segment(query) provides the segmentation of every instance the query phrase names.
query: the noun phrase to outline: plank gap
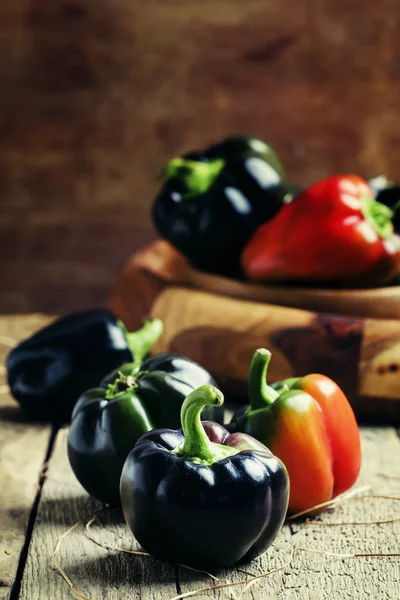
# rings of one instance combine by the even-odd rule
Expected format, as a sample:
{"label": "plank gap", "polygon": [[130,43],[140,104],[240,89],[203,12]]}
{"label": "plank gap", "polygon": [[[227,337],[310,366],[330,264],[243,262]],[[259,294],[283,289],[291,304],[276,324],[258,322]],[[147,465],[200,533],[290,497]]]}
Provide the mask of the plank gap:
{"label": "plank gap", "polygon": [[182,593],[182,589],[180,583],[180,567],[177,565],[175,565],[175,573],[176,585],[176,589],[177,595],[180,595]]}
{"label": "plank gap", "polygon": [[[9,600],[18,600],[20,593],[21,583],[24,571],[34,527],[36,520],[39,505],[43,487],[46,480],[45,474],[41,471],[39,475],[37,491],[35,496],[29,516],[26,532],[25,540],[23,545],[21,551],[15,578],[10,591]],[[59,429],[55,427],[51,431],[48,444],[43,463],[46,464],[51,458],[56,438]]]}

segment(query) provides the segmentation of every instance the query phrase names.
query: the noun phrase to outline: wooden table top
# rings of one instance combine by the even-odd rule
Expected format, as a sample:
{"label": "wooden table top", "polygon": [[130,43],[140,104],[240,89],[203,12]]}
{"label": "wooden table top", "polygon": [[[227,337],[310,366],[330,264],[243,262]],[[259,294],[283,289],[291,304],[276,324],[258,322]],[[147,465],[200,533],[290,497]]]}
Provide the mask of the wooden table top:
{"label": "wooden table top", "polygon": [[[128,552],[140,550],[119,512],[107,509],[99,512],[89,531],[84,527],[101,507],[85,493],[72,474],[66,452],[66,429],[54,431],[47,424],[33,424],[26,419],[5,389],[3,368],[0,404],[0,600],[62,600],[74,597],[95,600],[169,599],[194,596],[195,590],[213,587],[195,597],[219,600],[234,598],[252,599],[275,598],[282,600],[337,600],[347,597],[357,600],[400,599],[400,556],[354,556],[354,554],[399,554],[400,503],[395,500],[371,497],[345,502],[310,523],[297,521],[285,524],[274,545],[262,556],[241,568],[234,568],[213,574],[222,580],[213,580],[209,575],[155,560],[150,557]],[[394,428],[362,428],[363,469],[355,488],[360,488],[358,496],[373,495],[400,496],[400,440]],[[0,317],[0,356],[2,365],[9,346],[44,324],[47,317],[39,315]],[[389,523],[362,525],[358,522],[398,520]],[[269,576],[252,580],[252,575],[258,576],[277,570]],[[225,579],[242,585],[226,587]]]}

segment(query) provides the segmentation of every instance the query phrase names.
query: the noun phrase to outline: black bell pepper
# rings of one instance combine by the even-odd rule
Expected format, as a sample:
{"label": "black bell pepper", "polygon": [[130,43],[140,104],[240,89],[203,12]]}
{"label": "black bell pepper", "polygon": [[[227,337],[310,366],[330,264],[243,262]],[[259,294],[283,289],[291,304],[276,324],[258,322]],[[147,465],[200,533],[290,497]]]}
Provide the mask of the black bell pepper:
{"label": "black bell pepper", "polygon": [[[202,270],[229,275],[240,275],[239,259],[241,251],[252,234],[260,225],[274,216],[285,202],[290,201],[292,195],[283,180],[281,168],[277,166],[273,151],[255,151],[254,145],[239,141],[247,138],[236,138],[235,142],[229,140],[213,147],[203,156],[196,152],[170,160],[165,169],[166,182],[154,201],[152,213],[154,223],[159,233],[187,257],[193,265]],[[263,142],[256,140],[262,146]]]}
{"label": "black bell pepper", "polygon": [[[203,384],[216,384],[210,374],[198,364],[179,354],[162,353],[148,358],[140,366],[133,364],[126,364],[105,378],[99,387],[88,391],[82,395],[74,409],[68,437],[68,453],[71,466],[77,478],[89,494],[105,503],[115,505],[119,504],[119,484],[122,468],[127,455],[140,437],[145,433],[157,427],[166,427],[175,428],[180,426],[180,411],[185,397],[194,389]],[[206,407],[203,418],[223,421],[223,408]]]}
{"label": "black bell pepper", "polygon": [[183,564],[200,569],[227,567],[239,561],[250,559],[266,550],[274,540],[280,530],[286,515],[289,492],[289,481],[286,468],[264,445],[245,434],[238,433],[230,435],[223,427],[213,423],[201,424],[200,413],[205,405],[222,406],[223,394],[212,386],[205,385],[190,393],[183,403],[181,414],[182,430],[160,429],[144,435],[128,455],[121,477],[121,502],[125,518],[134,535],[143,548],[157,558]]}
{"label": "black bell pepper", "polygon": [[192,160],[205,162],[215,159],[231,160],[236,158],[241,155],[254,152],[272,166],[283,179],[284,177],[284,168],[277,154],[272,147],[267,144],[262,140],[250,136],[236,135],[227,138],[217,143],[211,145],[203,150],[192,151],[183,155],[183,158]]}
{"label": "black bell pepper", "polygon": [[30,416],[36,419],[57,422],[67,422],[70,418],[73,407],[81,394],[87,389],[96,385],[112,370],[124,363],[134,360],[141,362],[162,333],[162,324],[160,320],[147,320],[140,331],[129,333],[123,324],[109,310],[89,310],[73,313],[59,318],[16,346],[8,355],[6,363],[8,384],[12,395]]}
{"label": "black bell pepper", "polygon": [[400,185],[391,181],[385,176],[378,176],[368,181],[373,191],[376,200],[390,208],[393,212],[392,220],[395,232],[400,234]]}
{"label": "black bell pepper", "polygon": [[209,146],[205,151],[205,157],[209,160],[217,158],[221,158],[227,161],[248,153],[255,153],[273,167],[283,180],[285,175],[283,166],[277,154],[273,148],[260,139],[249,136],[242,136],[238,135],[229,137],[219,142]]}

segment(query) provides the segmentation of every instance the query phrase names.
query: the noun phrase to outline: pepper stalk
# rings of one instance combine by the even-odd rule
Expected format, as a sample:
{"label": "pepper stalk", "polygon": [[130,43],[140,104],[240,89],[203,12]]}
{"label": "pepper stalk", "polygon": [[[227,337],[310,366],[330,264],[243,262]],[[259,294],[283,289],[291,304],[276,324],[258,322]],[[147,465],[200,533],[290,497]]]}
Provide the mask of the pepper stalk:
{"label": "pepper stalk", "polygon": [[184,441],[183,446],[178,447],[173,453],[182,458],[188,459],[197,464],[210,465],[232,455],[237,454],[238,450],[219,444],[210,441],[201,422],[200,416],[204,407],[208,405],[218,407],[223,405],[224,399],[222,392],[212,385],[203,385],[190,393],[186,398],[182,406],[181,413],[181,422],[184,435]]}
{"label": "pepper stalk", "polygon": [[156,343],[162,334],[163,330],[163,322],[159,319],[145,319],[142,328],[134,332],[129,332],[122,321],[118,321],[118,324],[122,331],[127,341],[128,346],[133,356],[133,363],[134,367],[139,367],[148,353]]}
{"label": "pepper stalk", "polygon": [[256,350],[251,363],[248,381],[248,391],[250,402],[250,409],[255,410],[264,408],[268,405],[272,404],[280,395],[277,391],[267,384],[267,371],[271,357],[271,352],[266,349],[262,348]]}
{"label": "pepper stalk", "polygon": [[184,184],[188,191],[181,196],[184,198],[205,193],[209,189],[224,167],[226,162],[222,159],[215,159],[210,161],[204,162],[181,158],[173,158],[167,164],[164,170],[164,175],[168,178],[179,178]]}

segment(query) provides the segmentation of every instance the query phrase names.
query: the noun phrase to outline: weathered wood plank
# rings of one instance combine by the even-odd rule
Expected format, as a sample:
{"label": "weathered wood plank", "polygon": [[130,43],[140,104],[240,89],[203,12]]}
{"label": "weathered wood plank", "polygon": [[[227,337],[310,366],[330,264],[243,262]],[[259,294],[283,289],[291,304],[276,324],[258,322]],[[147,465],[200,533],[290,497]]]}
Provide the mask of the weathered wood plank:
{"label": "weathered wood plank", "polygon": [[[25,537],[31,510],[38,492],[39,477],[48,447],[51,430],[48,425],[30,423],[11,396],[3,391],[0,395],[0,542],[0,600],[7,598],[16,574]],[[4,359],[9,350],[8,340],[21,340],[48,321],[44,316],[34,315],[17,317],[0,317],[0,364],[4,366]],[[0,386],[6,386],[3,370],[0,377]]]}
{"label": "weathered wood plank", "polygon": [[[41,600],[45,599],[70,600],[71,596],[67,585],[60,575],[51,567],[51,556],[61,535],[75,523],[84,517],[94,513],[101,505],[90,498],[76,480],[69,466],[66,449],[66,429],[59,432],[55,448],[48,472],[48,477],[44,485],[21,588],[20,600]],[[176,570],[174,566],[162,563],[151,558],[130,555],[106,550],[96,545],[86,537],[84,529],[81,525],[71,532],[62,542],[56,558],[75,586],[79,591],[94,600],[138,599],[149,600],[163,600],[176,595]],[[103,516],[99,516],[99,524],[93,524],[93,534],[109,544],[128,549],[139,549],[124,520],[120,511],[107,511]]]}
{"label": "weathered wood plank", "polygon": [[[353,558],[343,559],[307,553],[299,551],[295,553],[288,568],[257,582],[242,595],[243,600],[270,598],[282,600],[340,600],[347,597],[357,600],[373,599],[390,600],[400,597],[400,558]],[[257,576],[285,564],[295,548],[305,547],[323,552],[346,553],[362,552],[371,553],[400,553],[399,523],[364,526],[351,525],[332,527],[294,522],[285,525],[281,534],[268,552],[244,567]],[[373,429],[364,428],[362,432],[363,450],[363,467],[357,486],[372,485],[372,490],[363,493],[383,494],[388,491],[400,497],[400,441],[395,430],[382,428]],[[318,518],[315,522],[346,522],[384,520],[400,516],[400,503],[388,500],[369,499],[349,502]],[[210,580],[201,574],[189,574],[180,569],[179,583],[183,593],[207,586]],[[244,588],[238,587],[204,594],[201,598],[208,599],[229,598],[232,589],[240,596]],[[218,574],[233,581],[242,580],[246,577],[235,570]],[[393,479],[385,478],[382,474],[392,474]]]}
{"label": "weathered wood plank", "polygon": [[[286,569],[256,583],[250,589],[230,588],[206,592],[202,597],[210,599],[238,598],[243,592],[243,600],[268,597],[284,600],[339,600],[347,595],[356,600],[368,598],[391,599],[400,597],[400,571],[398,558],[367,558],[341,559],[298,552]],[[87,538],[83,527],[79,526],[63,540],[56,558],[79,591],[94,600],[108,600],[122,598],[168,599],[176,596],[175,568],[147,557],[132,556],[100,548]],[[52,552],[64,531],[80,519],[93,513],[100,505],[87,497],[70,470],[66,453],[66,430],[59,435],[44,487],[21,588],[20,600],[33,600],[45,598],[69,599],[70,593],[67,585],[50,566]],[[280,566],[288,560],[294,548],[301,547],[341,553],[364,552],[399,552],[398,524],[365,526],[327,527],[294,523],[285,527],[273,547],[262,557],[243,567],[257,575]],[[370,483],[377,494],[388,491],[400,493],[400,467],[398,461],[400,442],[394,430],[381,428],[362,430],[364,463],[358,485]],[[399,508],[392,501],[362,500],[347,503],[321,518],[325,521],[346,521],[383,519],[399,514]],[[137,547],[119,512],[106,512],[93,527],[93,534],[105,543],[132,550]],[[179,568],[178,590],[185,592],[212,585],[210,577]],[[232,581],[244,580],[246,576],[237,569],[216,574]],[[393,475],[394,479],[383,478],[384,473]]]}

